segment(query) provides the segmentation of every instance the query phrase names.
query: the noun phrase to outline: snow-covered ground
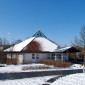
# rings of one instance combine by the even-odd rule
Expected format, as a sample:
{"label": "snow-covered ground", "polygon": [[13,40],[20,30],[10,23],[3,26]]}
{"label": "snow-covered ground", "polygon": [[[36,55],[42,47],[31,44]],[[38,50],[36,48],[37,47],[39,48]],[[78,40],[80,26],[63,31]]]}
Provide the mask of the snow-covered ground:
{"label": "snow-covered ground", "polygon": [[[32,78],[34,77],[30,78],[19,79],[11,80],[6,80],[4,81],[0,80],[0,85],[40,85],[44,84],[57,85],[85,85],[85,81],[84,83],[85,79],[85,74],[83,73],[77,73],[79,74],[74,74],[59,78],[59,79],[52,83],[47,82],[45,82],[51,78],[58,76],[59,75],[49,76],[40,77],[36,77]],[[65,68],[56,68],[52,66],[48,66],[51,68],[47,69],[36,69],[22,70],[23,67],[41,67],[46,66],[48,65],[40,64],[25,64],[21,65],[4,65],[6,66],[2,65],[5,67],[0,67],[0,73],[4,73],[17,72],[25,72],[40,71],[45,71],[58,70],[62,70],[77,69],[84,69],[82,68],[84,67],[79,64],[73,64],[72,66]]]}
{"label": "snow-covered ground", "polygon": [[84,69],[82,68],[84,67],[79,64],[73,64],[72,66],[65,68],[57,68],[52,66],[48,66],[51,68],[47,69],[32,69],[26,70],[22,70],[22,68],[27,66],[28,67],[34,67],[38,66],[36,67],[40,66],[38,67],[43,66],[47,66],[43,64],[23,64],[21,65],[7,65],[4,67],[0,67],[0,73],[8,73],[21,72],[28,72],[41,71],[46,71],[59,70],[64,70],[77,69]]}
{"label": "snow-covered ground", "polygon": [[73,74],[60,78],[51,84],[52,85],[85,85],[85,74],[83,73],[79,73],[77,74]]}

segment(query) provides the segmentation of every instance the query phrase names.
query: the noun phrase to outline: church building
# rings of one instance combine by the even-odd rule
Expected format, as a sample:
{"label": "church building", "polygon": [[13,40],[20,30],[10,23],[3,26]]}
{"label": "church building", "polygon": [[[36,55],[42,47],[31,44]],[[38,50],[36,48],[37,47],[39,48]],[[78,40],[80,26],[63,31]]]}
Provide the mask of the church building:
{"label": "church building", "polygon": [[50,59],[48,60],[64,61],[69,61],[69,53],[72,52],[78,52],[76,51],[78,50],[73,47],[66,47],[62,48],[52,41],[50,40],[40,31],[40,30],[36,32],[33,36],[26,40],[7,49],[3,51],[7,54],[6,55],[7,59],[12,59],[10,58],[15,59],[17,60],[17,64],[30,63],[38,63],[42,60],[46,60]]}

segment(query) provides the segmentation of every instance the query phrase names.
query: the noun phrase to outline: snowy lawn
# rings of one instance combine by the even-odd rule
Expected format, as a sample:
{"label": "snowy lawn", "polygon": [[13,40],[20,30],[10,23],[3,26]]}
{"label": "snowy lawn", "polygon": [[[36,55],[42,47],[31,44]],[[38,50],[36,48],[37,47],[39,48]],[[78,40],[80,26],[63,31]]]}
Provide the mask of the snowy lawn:
{"label": "snowy lawn", "polygon": [[0,67],[0,73],[8,73],[21,72],[28,72],[41,71],[46,71],[59,70],[64,70],[77,69],[84,69],[82,68],[84,67],[79,64],[75,64],[69,67],[65,68],[59,68],[51,66],[49,66],[42,64],[24,64],[20,65],[7,65],[4,67]]}
{"label": "snowy lawn", "polygon": [[11,80],[0,81],[0,85],[39,85],[46,84],[46,81],[50,79],[51,78],[56,77],[54,76],[43,76],[45,77],[40,77],[28,78],[23,79]]}
{"label": "snowy lawn", "polygon": [[60,78],[51,84],[52,85],[85,85],[85,74],[83,73],[79,73],[77,74],[73,74]]}

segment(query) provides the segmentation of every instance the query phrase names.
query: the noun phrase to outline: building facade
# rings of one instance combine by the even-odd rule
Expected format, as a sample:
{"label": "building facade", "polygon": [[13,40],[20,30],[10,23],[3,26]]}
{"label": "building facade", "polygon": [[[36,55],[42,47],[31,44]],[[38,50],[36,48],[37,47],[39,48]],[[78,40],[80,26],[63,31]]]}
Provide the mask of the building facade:
{"label": "building facade", "polygon": [[18,65],[19,64],[28,63],[38,63],[42,60],[49,60],[47,59],[52,60],[65,61],[69,61],[69,52],[71,52],[70,49],[71,51],[72,47],[68,47],[60,48],[57,44],[50,40],[39,30],[40,31],[38,31],[30,38],[24,41],[9,48],[3,51],[7,54],[7,59],[11,59],[9,60],[13,59],[17,60]]}

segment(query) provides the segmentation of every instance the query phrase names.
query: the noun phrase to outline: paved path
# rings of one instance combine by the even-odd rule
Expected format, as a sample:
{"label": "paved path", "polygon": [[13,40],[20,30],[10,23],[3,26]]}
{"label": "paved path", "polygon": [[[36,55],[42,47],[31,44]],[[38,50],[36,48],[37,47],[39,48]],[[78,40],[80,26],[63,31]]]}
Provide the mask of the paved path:
{"label": "paved path", "polygon": [[53,83],[55,80],[61,78],[59,77],[63,77],[63,75],[59,75],[46,81],[47,82]]}
{"label": "paved path", "polygon": [[49,76],[54,75],[67,75],[77,73],[83,73],[83,70],[81,69],[77,69],[73,70],[63,70],[51,71],[47,71],[33,72],[27,72],[13,73],[0,73],[0,80],[13,79],[20,79],[24,78],[37,77]]}

